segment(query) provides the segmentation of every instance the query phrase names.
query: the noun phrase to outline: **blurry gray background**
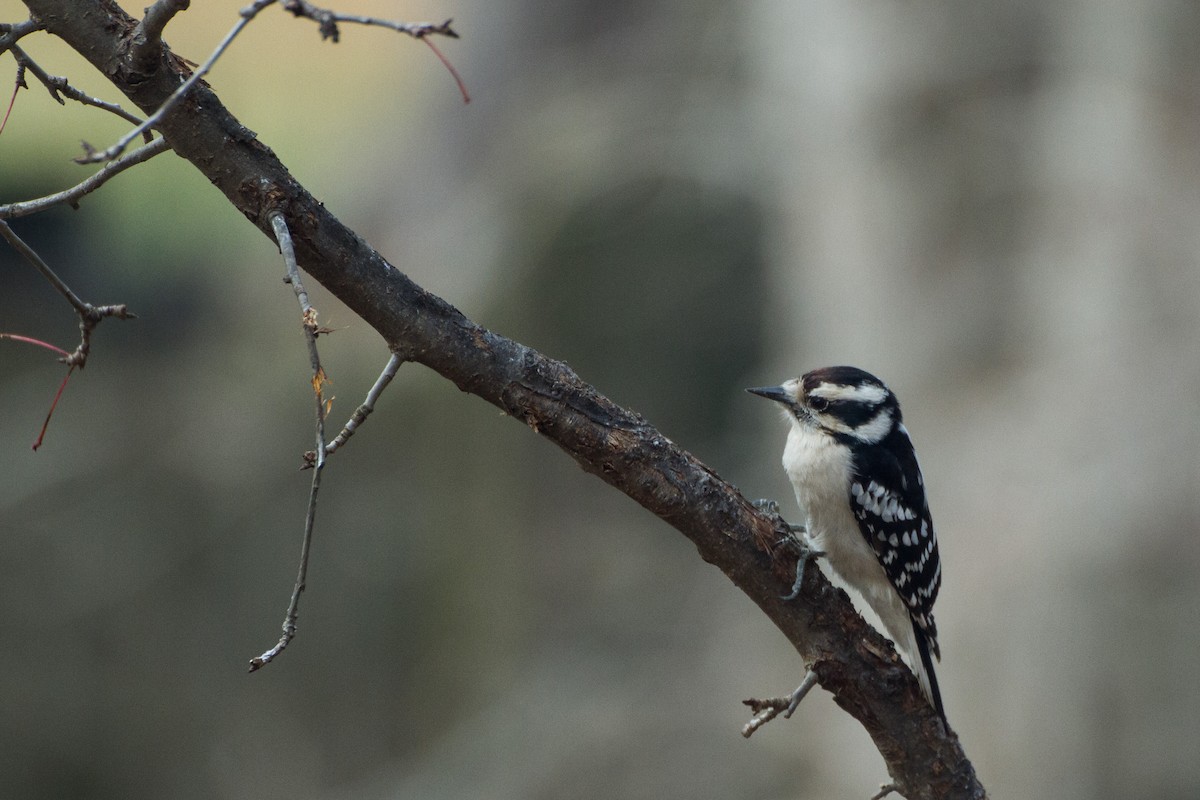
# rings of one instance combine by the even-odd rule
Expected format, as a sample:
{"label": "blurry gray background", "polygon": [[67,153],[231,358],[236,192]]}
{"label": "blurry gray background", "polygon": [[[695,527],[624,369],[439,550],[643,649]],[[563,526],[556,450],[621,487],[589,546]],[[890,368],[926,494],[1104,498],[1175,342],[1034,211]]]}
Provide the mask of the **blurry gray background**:
{"label": "blurry gray background", "polygon": [[[468,82],[470,106],[425,46],[384,31],[345,28],[341,44],[320,43],[312,25],[270,9],[236,42],[209,80],[224,100],[331,209],[416,280],[488,326],[564,360],[618,402],[636,409],[752,497],[773,496],[795,510],[779,461],[785,429],[775,410],[741,391],[827,364],[853,363],[879,375],[899,393],[927,475],[946,571],[938,612],[946,709],[993,797],[1188,798],[1200,796],[1200,587],[1200,357],[1200,5],[1189,2],[564,2],[375,2],[339,5],[340,10],[416,20],[455,17],[462,41],[437,41]],[[804,668],[782,637],[683,537],[577,467],[557,449],[424,369],[406,365],[365,428],[327,471],[299,637],[275,665],[248,677],[245,663],[276,640],[294,573],[309,475],[295,469],[312,436],[306,353],[277,252],[185,164],[165,154],[82,204],[14,224],[87,300],[129,303],[140,319],[101,326],[87,370],[71,380],[41,452],[28,450],[62,373],[45,351],[0,341],[0,798],[867,798],[887,774],[863,730],[817,691],[795,717],[742,740],[743,698],[790,690]],[[124,129],[103,114],[56,106],[37,85],[20,96],[0,144],[0,203],[52,192],[88,174],[69,162],[82,138],[102,147]],[[388,355],[367,326],[315,288],[323,322],[341,330],[322,342],[339,421],[358,403]],[[0,251],[0,329],[75,346],[75,321],[65,304],[6,248]],[[166,37],[182,56],[203,61],[245,3],[207,2],[178,17]],[[92,94],[120,99],[78,59],[42,34],[22,42],[33,58]],[[22,4],[0,0],[0,22],[24,18]]]}

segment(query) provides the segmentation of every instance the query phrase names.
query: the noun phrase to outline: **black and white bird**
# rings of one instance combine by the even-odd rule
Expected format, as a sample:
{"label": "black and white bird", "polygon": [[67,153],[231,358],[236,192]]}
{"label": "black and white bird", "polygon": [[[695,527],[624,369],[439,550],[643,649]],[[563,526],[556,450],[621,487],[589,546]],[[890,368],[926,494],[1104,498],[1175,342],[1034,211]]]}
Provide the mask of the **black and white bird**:
{"label": "black and white bird", "polygon": [[805,518],[807,545],[820,554],[838,579],[861,597],[882,623],[883,629],[917,677],[925,696],[944,720],[945,715],[931,657],[941,658],[932,610],[941,582],[941,564],[922,474],[895,395],[876,377],[856,367],[840,366],[815,370],[775,387],[751,388],[749,392],[781,403],[791,424],[782,460]]}

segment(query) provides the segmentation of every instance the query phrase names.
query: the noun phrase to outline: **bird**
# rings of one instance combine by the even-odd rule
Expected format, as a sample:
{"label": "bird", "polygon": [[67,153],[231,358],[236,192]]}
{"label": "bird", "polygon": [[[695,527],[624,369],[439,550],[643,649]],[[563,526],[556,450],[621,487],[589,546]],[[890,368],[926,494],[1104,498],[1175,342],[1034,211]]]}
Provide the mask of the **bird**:
{"label": "bird", "polygon": [[751,393],[780,403],[790,425],[782,461],[805,519],[802,546],[815,555],[876,614],[887,636],[918,679],[922,692],[944,722],[946,718],[932,659],[941,657],[932,609],[940,588],[942,572],[938,546],[921,470],[895,394],[876,376],[853,366],[832,366],[811,371],[778,385],[746,389]]}

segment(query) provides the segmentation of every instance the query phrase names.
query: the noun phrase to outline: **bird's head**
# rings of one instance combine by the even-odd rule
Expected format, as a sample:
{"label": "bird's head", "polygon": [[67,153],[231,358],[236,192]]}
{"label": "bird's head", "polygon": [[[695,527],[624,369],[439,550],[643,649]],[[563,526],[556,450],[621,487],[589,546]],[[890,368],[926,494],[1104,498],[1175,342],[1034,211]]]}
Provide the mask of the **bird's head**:
{"label": "bird's head", "polygon": [[875,443],[885,438],[901,420],[900,410],[894,394],[878,378],[858,368],[846,366],[820,368],[776,386],[751,388],[747,392],[781,403],[788,417],[796,424],[816,428],[839,437],[847,437],[865,443]]}

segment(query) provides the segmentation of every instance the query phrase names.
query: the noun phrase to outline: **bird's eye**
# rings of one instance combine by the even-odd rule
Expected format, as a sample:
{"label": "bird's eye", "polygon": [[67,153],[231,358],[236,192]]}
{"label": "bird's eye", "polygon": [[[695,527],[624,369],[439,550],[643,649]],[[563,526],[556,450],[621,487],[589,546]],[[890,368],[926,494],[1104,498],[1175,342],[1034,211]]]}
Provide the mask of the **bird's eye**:
{"label": "bird's eye", "polygon": [[808,398],[808,405],[814,410],[820,412],[826,411],[829,405],[829,401],[826,397],[815,396]]}

